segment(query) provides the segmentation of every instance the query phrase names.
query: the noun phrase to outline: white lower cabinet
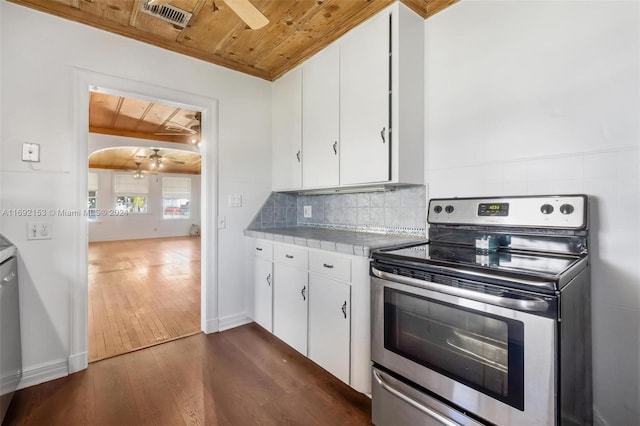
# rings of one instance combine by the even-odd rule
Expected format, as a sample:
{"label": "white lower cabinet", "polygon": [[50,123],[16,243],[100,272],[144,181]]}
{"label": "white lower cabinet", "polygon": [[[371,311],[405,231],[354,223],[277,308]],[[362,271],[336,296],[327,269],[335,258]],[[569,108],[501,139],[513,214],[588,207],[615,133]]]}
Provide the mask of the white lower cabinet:
{"label": "white lower cabinet", "polygon": [[310,273],[309,282],[310,291],[309,298],[308,357],[345,383],[350,383],[350,332],[351,314],[350,285],[331,279]]}
{"label": "white lower cabinet", "polygon": [[272,290],[273,286],[273,262],[256,257],[254,261],[254,321],[267,330],[273,332],[273,294]]}
{"label": "white lower cabinet", "polygon": [[297,269],[277,263],[274,266],[274,300],[273,333],[282,340],[301,353],[307,356],[307,323],[309,290],[308,285],[308,271]]}
{"label": "white lower cabinet", "polygon": [[[360,392],[371,393],[370,316],[370,297],[369,258],[281,243],[274,243],[257,239],[255,246],[256,254],[254,275],[255,321],[338,378]],[[268,324],[271,317],[273,322],[271,329]],[[271,276],[270,287],[268,278],[271,271]]]}

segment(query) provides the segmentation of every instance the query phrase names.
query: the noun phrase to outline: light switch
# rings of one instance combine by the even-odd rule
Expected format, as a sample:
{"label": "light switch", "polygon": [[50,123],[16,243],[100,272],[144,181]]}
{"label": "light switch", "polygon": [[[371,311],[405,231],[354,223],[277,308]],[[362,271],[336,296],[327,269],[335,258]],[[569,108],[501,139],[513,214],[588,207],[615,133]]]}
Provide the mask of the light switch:
{"label": "light switch", "polygon": [[22,152],[22,161],[31,162],[39,162],[40,160],[39,156],[40,152],[40,145],[32,143],[23,143]]}

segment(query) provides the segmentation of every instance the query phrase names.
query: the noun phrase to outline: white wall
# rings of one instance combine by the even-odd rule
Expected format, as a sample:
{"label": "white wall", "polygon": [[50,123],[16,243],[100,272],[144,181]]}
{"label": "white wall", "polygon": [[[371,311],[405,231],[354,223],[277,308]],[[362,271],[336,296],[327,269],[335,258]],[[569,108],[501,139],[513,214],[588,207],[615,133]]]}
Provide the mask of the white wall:
{"label": "white wall", "polygon": [[[129,214],[125,216],[107,215],[98,217],[93,221],[89,221],[89,241],[103,241],[184,236],[190,235],[191,224],[200,225],[200,175],[158,173],[157,175],[150,175],[145,176],[149,183],[149,192],[147,196],[147,213]],[[190,218],[178,218],[164,219],[162,203],[162,180],[163,176],[189,178],[191,182]],[[113,190],[114,174],[124,172],[101,169],[89,169],[89,172],[98,174],[97,209],[114,209],[116,195]]]}
{"label": "white wall", "polygon": [[640,3],[621,1],[574,2],[570,1],[487,1],[465,0],[426,20],[426,175],[430,197],[565,193],[584,193],[592,195],[592,276],[594,401],[596,424],[635,425],[640,417],[640,268],[640,186],[639,182],[640,108]]}
{"label": "white wall", "polygon": [[[218,175],[219,213],[227,217],[226,227],[218,232],[218,313],[222,324],[244,317],[245,309],[244,242],[241,232],[270,191],[271,170],[268,162],[262,161],[271,156],[270,137],[270,83],[181,55],[0,0],[1,16],[0,27],[2,78],[1,118],[3,123],[1,139],[1,197],[4,208],[74,208],[77,204],[74,192],[78,186],[72,141],[77,131],[73,128],[74,68],[219,99],[219,166]],[[19,248],[24,367],[26,376],[58,368],[69,356],[71,287],[74,268],[74,221],[64,217],[47,217],[53,224],[54,239],[38,242],[26,240],[26,224],[30,217],[1,217],[0,231],[13,241]],[[40,143],[42,158],[35,171],[19,160],[22,142]],[[243,195],[243,207],[230,209],[226,205],[230,193]]]}

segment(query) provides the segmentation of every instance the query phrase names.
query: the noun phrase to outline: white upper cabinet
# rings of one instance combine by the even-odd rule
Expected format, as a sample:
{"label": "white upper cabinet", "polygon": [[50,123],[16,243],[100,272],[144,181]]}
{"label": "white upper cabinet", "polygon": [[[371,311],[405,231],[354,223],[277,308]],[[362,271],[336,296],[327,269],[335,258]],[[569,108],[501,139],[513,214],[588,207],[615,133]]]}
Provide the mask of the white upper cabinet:
{"label": "white upper cabinet", "polygon": [[272,174],[274,190],[293,190],[302,188],[302,69],[299,67],[292,70],[273,83],[272,110],[273,170]]}
{"label": "white upper cabinet", "polygon": [[350,32],[341,40],[340,71],[340,134],[341,138],[340,155],[340,168],[341,184],[347,185],[390,181],[389,100],[389,77],[390,57],[389,14],[381,13]]}
{"label": "white upper cabinet", "polygon": [[[273,189],[280,190],[312,189],[388,184],[424,184],[424,120],[425,116],[424,93],[425,68],[424,19],[398,1],[350,32],[274,83],[274,172]],[[298,164],[291,161],[292,155],[296,161],[298,151],[302,162]]]}
{"label": "white upper cabinet", "polygon": [[303,114],[302,112],[304,161],[303,168],[303,188],[310,188],[334,187],[339,185],[340,159],[339,154],[340,146],[340,111],[338,107],[340,100],[340,53],[339,46],[334,43],[304,63],[303,68]]}

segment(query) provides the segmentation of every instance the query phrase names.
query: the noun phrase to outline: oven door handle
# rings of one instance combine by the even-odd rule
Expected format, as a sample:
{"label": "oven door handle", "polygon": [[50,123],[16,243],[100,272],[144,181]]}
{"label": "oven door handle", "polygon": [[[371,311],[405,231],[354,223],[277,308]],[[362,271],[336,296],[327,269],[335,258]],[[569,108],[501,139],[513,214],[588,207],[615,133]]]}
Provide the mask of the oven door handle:
{"label": "oven door handle", "polygon": [[447,426],[461,426],[459,423],[455,422],[432,409],[428,407],[401,392],[392,386],[383,379],[379,372],[374,369],[373,373],[376,380],[381,387],[388,392],[412,406],[430,417]]}
{"label": "oven door handle", "polygon": [[496,305],[508,308],[532,312],[544,312],[548,310],[549,304],[546,300],[532,296],[515,298],[513,298],[482,293],[462,288],[449,286],[432,282],[381,271],[373,267],[371,269],[373,274],[380,279],[401,283],[443,293],[450,295]]}

